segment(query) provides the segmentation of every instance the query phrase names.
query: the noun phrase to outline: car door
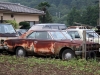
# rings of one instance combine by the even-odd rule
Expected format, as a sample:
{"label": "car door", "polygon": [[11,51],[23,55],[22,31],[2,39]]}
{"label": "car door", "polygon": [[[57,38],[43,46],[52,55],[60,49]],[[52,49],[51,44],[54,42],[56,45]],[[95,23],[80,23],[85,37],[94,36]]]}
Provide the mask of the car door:
{"label": "car door", "polygon": [[[30,39],[31,43],[33,40],[33,44],[31,46],[32,48],[30,49],[34,49],[34,52],[38,54],[53,54],[54,52],[53,42],[52,39],[47,31],[38,31],[34,33],[33,33],[28,37],[32,38],[31,37],[35,39]],[[32,35],[36,36],[34,37],[30,36]]]}

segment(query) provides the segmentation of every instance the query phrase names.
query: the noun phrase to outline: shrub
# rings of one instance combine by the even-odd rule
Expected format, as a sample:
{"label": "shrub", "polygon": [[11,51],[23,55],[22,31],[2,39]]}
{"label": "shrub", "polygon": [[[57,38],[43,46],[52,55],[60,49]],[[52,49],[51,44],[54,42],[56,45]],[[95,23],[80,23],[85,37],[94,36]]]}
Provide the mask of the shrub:
{"label": "shrub", "polygon": [[23,21],[18,24],[22,27],[19,29],[29,29],[30,28],[30,24],[27,22]]}

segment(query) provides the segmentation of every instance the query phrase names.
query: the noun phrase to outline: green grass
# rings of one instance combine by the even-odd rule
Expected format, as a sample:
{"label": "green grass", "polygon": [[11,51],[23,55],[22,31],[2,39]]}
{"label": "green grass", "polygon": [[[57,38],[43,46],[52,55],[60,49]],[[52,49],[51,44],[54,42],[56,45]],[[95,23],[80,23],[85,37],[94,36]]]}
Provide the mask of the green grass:
{"label": "green grass", "polygon": [[[86,61],[85,59],[79,59],[77,60],[75,59],[67,61],[63,61],[59,59],[49,58],[44,58],[28,57],[24,57],[26,58],[13,56],[4,55],[0,55],[0,64],[1,64],[5,65],[3,66],[10,70],[11,72],[16,71],[16,68],[19,67],[20,67],[19,70],[20,70],[24,69],[22,70],[27,71],[30,73],[33,72],[33,68],[34,70],[38,68],[39,68],[44,71],[42,72],[45,73],[43,72],[47,73],[51,70],[55,70],[55,69],[59,71],[60,73],[65,72],[65,73],[67,72],[72,74],[70,75],[86,75],[90,74],[95,75],[100,75],[100,65],[99,61],[94,60],[90,60]],[[57,72],[55,71],[54,75],[56,75]],[[53,75],[52,73],[51,75]]]}

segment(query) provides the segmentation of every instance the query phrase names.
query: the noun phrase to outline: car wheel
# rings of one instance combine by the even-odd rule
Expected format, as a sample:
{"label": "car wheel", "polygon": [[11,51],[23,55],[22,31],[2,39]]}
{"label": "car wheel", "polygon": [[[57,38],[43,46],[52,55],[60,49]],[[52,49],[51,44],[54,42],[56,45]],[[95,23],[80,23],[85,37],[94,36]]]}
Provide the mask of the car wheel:
{"label": "car wheel", "polygon": [[86,57],[87,61],[89,59],[95,59],[96,57],[96,55],[94,51],[89,51],[91,52],[87,52]]}
{"label": "car wheel", "polygon": [[63,51],[62,54],[62,60],[69,60],[75,57],[75,52],[74,51],[70,49],[67,49]]}
{"label": "car wheel", "polygon": [[27,56],[26,55],[26,50],[25,52],[24,48],[20,47],[16,49],[16,56],[23,57]]}

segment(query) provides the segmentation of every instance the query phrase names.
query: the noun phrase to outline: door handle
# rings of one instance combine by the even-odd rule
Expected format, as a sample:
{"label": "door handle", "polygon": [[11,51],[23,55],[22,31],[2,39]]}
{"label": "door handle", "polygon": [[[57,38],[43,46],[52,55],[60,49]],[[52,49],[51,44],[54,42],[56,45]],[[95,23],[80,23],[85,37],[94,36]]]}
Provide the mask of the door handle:
{"label": "door handle", "polygon": [[38,41],[34,41],[34,44],[38,43],[36,42]]}

